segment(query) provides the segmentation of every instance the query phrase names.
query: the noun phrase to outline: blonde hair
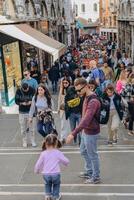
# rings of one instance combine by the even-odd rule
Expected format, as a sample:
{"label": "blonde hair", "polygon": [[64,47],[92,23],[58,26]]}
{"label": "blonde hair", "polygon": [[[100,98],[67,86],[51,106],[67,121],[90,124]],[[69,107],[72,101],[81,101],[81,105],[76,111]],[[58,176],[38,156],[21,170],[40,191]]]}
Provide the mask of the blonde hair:
{"label": "blonde hair", "polygon": [[134,79],[134,73],[130,74],[130,76],[128,78],[128,83],[131,84],[133,79]]}
{"label": "blonde hair", "polygon": [[87,85],[87,82],[85,78],[77,78],[76,80],[75,78],[74,85],[74,86],[83,85]]}

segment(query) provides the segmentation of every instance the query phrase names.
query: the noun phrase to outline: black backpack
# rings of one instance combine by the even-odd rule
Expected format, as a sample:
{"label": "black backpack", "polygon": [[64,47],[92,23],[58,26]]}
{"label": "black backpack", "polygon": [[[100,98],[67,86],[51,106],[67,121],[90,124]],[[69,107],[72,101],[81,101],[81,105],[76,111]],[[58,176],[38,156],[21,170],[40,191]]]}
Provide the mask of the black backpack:
{"label": "black backpack", "polygon": [[99,111],[95,117],[95,118],[98,122],[100,124],[107,124],[107,123],[109,119],[109,115],[110,105],[108,101],[106,100],[102,100],[104,99],[99,98],[96,96],[90,96],[88,101],[91,101],[92,99],[96,99],[100,102],[101,106]]}

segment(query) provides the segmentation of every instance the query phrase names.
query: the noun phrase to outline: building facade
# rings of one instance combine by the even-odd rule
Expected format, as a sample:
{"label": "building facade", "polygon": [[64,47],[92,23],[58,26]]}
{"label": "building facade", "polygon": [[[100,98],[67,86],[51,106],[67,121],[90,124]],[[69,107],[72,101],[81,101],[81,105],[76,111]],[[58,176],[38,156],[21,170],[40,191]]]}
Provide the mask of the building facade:
{"label": "building facade", "polygon": [[134,1],[132,0],[120,0],[119,5],[118,25],[118,33],[119,31],[118,43],[119,47],[122,51],[127,53],[131,58],[133,63],[134,63]]}
{"label": "building facade", "polygon": [[[70,14],[71,12],[72,6],[69,6],[69,1],[61,0],[0,0],[0,24],[6,24],[7,27],[10,22],[16,25],[21,25],[25,24],[29,26],[28,31],[31,27],[43,33],[42,35],[44,36],[44,34],[60,42],[68,45],[69,37],[68,39],[68,34],[71,28],[70,21],[67,17],[70,8]],[[38,68],[42,71],[44,66],[51,66],[53,61],[53,57],[47,53],[47,51],[39,49],[40,45],[39,44],[37,48],[35,44],[34,46],[22,39],[22,41],[16,39],[3,34],[0,30],[0,98],[3,105],[10,105],[13,101],[16,88],[20,84],[22,77],[23,68],[27,67],[31,68],[31,63],[37,63]],[[56,57],[60,57],[61,53],[64,52],[64,48],[62,52],[62,50],[59,43],[59,51],[56,55]],[[49,49],[53,49],[49,41],[45,41],[49,44]],[[23,30],[24,34],[23,36],[25,37],[25,30]],[[35,32],[37,35],[41,35],[39,33]],[[42,42],[45,40],[41,39],[43,40],[38,42]],[[56,41],[54,42],[53,46]]]}
{"label": "building facade", "polygon": [[61,27],[64,25],[63,22],[62,18],[64,18],[64,1],[62,0],[3,0],[3,14],[9,19],[16,19],[22,21],[27,21],[31,22],[31,25],[45,33],[57,40],[59,40],[62,42],[64,42],[59,33],[61,32]]}
{"label": "building facade", "polygon": [[90,22],[96,22],[99,18],[99,0],[89,0],[91,1],[87,0],[72,0],[72,3],[75,10],[76,16],[77,18],[77,16],[85,19],[89,21]]}
{"label": "building facade", "polygon": [[101,34],[106,36],[109,40],[113,41],[117,41],[118,26],[117,23],[118,19],[117,21],[118,6],[119,0],[100,0],[100,32]]}

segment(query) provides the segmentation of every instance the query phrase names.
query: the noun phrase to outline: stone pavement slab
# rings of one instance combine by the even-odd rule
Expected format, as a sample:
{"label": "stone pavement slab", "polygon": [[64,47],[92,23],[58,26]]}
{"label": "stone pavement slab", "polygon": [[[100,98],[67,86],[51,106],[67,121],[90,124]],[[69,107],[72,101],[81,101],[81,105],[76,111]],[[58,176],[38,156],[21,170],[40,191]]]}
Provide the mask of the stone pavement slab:
{"label": "stone pavement slab", "polygon": [[[3,173],[0,173],[0,184],[41,184],[42,180],[40,175],[35,175],[33,171],[34,171],[34,166],[38,156],[38,154],[34,155],[35,154],[26,154],[25,156],[25,151],[23,156],[23,154],[19,155],[11,154],[5,156],[0,154],[0,158],[1,162],[0,171]],[[107,153],[100,152],[101,170],[102,183],[105,184],[133,184],[134,182],[134,173],[129,173],[133,170],[134,151],[129,151],[131,152],[105,152]],[[62,183],[67,184],[83,184],[84,180],[78,177],[78,176],[80,172],[83,168],[83,162],[79,152],[76,154],[72,154],[68,152],[66,155],[69,159],[70,160],[70,164],[67,168],[63,168]]]}
{"label": "stone pavement slab", "polygon": [[[134,200],[134,175],[133,171],[134,161],[134,137],[129,137],[127,134],[125,129],[121,126],[119,132],[119,140],[118,144],[111,148],[106,145],[107,141],[107,130],[105,126],[102,129],[99,141],[99,152],[101,164],[101,169],[102,183],[99,185],[85,185],[84,180],[78,177],[79,172],[83,170],[83,161],[80,155],[79,148],[78,146],[72,145],[65,146],[62,150],[65,154],[70,160],[70,165],[66,168],[62,167],[62,180],[61,191],[63,194],[62,200],[67,200]],[[22,148],[21,144],[21,140],[20,131],[18,120],[18,115],[0,115],[0,200],[43,200],[44,188],[42,178],[40,175],[35,175],[33,171],[35,163],[38,157],[41,150],[41,144],[42,138],[38,133],[36,137],[38,148],[32,148],[30,147],[26,149]],[[59,119],[57,115],[55,117],[57,128],[59,131],[60,124]]]}

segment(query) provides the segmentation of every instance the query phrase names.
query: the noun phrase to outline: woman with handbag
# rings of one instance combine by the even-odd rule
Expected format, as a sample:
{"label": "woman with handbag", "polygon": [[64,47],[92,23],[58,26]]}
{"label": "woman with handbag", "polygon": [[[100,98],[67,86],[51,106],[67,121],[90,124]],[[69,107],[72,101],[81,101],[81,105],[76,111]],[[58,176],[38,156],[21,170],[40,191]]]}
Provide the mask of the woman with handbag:
{"label": "woman with handbag", "polygon": [[44,137],[50,132],[53,130],[49,130],[53,128],[52,125],[53,124],[47,124],[47,128],[45,122],[46,117],[49,121],[53,123],[52,114],[52,101],[51,96],[48,90],[44,85],[45,84],[39,84],[37,91],[35,95],[32,100],[32,103],[30,108],[29,117],[29,122],[33,122],[32,121],[34,114],[37,118],[37,131]]}
{"label": "woman with handbag", "polygon": [[61,125],[60,129],[61,141],[64,145],[65,141],[65,140],[68,134],[70,129],[69,120],[66,120],[65,111],[65,96],[67,92],[67,90],[70,85],[70,79],[66,77],[64,78],[63,78],[61,82],[59,95],[58,100],[58,112],[60,115]]}

